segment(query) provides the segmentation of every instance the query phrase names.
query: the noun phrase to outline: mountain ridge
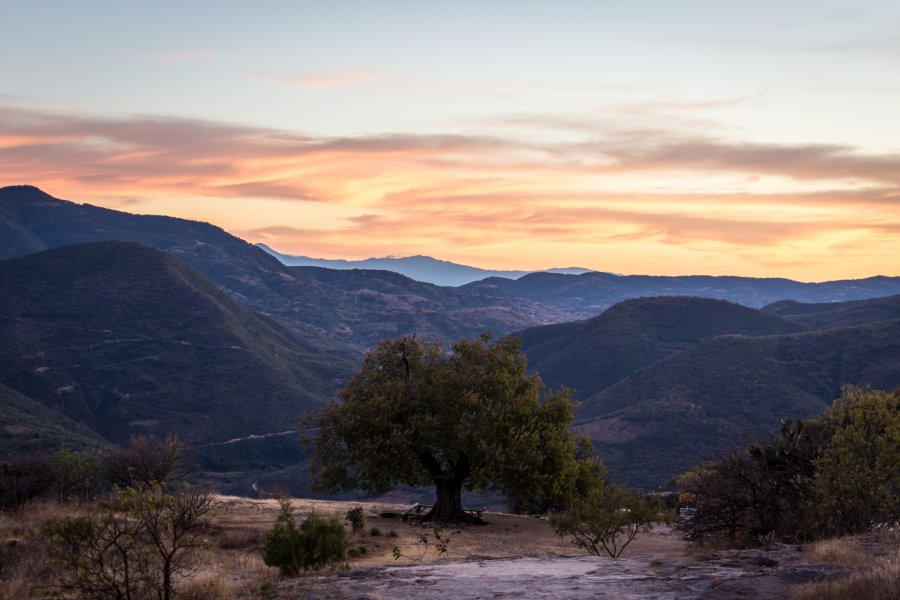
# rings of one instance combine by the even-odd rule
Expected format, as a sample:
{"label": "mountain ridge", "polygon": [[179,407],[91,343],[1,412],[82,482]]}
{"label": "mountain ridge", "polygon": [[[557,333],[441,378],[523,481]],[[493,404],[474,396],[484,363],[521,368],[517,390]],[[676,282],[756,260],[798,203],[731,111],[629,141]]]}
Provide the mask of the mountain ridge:
{"label": "mountain ridge", "polygon": [[325,259],[281,253],[262,243],[254,244],[278,259],[287,266],[309,266],[341,270],[359,269],[370,270],[386,270],[401,274],[418,281],[446,287],[456,287],[491,277],[515,279],[534,272],[551,272],[569,274],[579,274],[591,270],[578,267],[556,268],[537,271],[517,270],[493,270],[470,266],[423,255],[405,256],[372,257],[359,260],[337,259]]}

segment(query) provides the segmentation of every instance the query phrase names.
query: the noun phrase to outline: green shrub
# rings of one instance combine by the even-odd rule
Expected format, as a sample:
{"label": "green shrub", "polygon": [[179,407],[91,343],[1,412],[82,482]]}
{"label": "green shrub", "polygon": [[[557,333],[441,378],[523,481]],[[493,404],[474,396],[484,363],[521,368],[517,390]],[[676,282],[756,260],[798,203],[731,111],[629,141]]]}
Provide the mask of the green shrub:
{"label": "green shrub", "polygon": [[370,536],[375,537],[380,536],[381,532],[379,528],[377,527],[372,527],[370,531]]}
{"label": "green shrub", "polygon": [[345,532],[342,523],[335,517],[326,518],[313,511],[297,528],[290,500],[284,498],[281,502],[281,509],[272,530],[267,536],[263,559],[266,565],[278,567],[282,576],[297,576],[301,570],[318,569],[330,563],[342,561],[345,556],[346,547]]}

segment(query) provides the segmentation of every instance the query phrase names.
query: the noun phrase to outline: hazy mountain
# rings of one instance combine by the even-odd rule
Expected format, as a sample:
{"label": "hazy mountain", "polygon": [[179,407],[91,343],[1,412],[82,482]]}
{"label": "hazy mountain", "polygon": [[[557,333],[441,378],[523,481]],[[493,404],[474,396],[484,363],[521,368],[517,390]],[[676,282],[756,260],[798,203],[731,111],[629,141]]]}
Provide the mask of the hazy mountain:
{"label": "hazy mountain", "polygon": [[[200,447],[252,435],[264,435],[292,430],[300,413],[323,405],[351,372],[350,364],[335,357],[301,350],[276,326],[237,303],[183,261],[153,249],[129,242],[102,242],[65,246],[0,263],[0,383],[87,428],[113,443],[125,443],[130,433],[178,434],[192,446]],[[232,471],[235,463],[218,465]]]}
{"label": "hazy mountain", "polygon": [[584,401],[579,417],[583,429],[594,439],[613,476],[632,485],[656,487],[700,461],[770,431],[776,431],[782,418],[803,418],[819,415],[840,393],[841,385],[852,384],[891,390],[900,384],[900,319],[860,326],[764,337],[723,336],[704,341],[690,349],[650,365]]}
{"label": "hazy mountain", "polygon": [[[492,277],[515,279],[536,271],[496,270],[488,270],[441,260],[426,256],[367,258],[363,260],[321,259],[280,253],[262,243],[255,244],[288,266],[309,266],[341,270],[355,269],[378,270],[386,270],[401,274],[418,281],[430,283],[441,286],[458,286]],[[588,269],[572,267],[549,269],[543,272],[571,274],[580,274],[591,271]]]}
{"label": "hazy mountain", "polygon": [[587,398],[625,377],[654,362],[692,347],[704,340],[725,334],[766,335],[793,333],[804,330],[804,326],[778,316],[724,301],[689,297],[657,297],[623,301],[591,320],[530,328],[519,332],[531,371],[539,373],[544,382],[554,388],[564,385],[574,389],[576,399]]}

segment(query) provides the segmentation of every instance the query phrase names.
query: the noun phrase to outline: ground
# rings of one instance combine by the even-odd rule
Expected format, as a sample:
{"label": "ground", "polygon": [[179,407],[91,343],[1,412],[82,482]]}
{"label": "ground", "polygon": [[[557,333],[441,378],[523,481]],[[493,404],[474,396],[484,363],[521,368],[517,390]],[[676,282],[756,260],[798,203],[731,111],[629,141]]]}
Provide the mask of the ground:
{"label": "ground", "polygon": [[[349,509],[361,505],[367,518],[364,530],[352,535],[348,546],[359,556],[349,559],[345,568],[338,567],[295,579],[281,580],[257,560],[244,562],[246,581],[268,579],[264,589],[269,598],[395,599],[420,598],[438,589],[444,598],[552,598],[556,600],[590,598],[728,599],[747,598],[790,598],[796,585],[847,572],[845,567],[827,566],[807,555],[801,547],[777,544],[762,549],[697,552],[666,527],[637,538],[619,560],[589,556],[568,541],[557,537],[546,519],[489,512],[482,515],[487,525],[445,528],[438,533],[447,543],[446,554],[439,554],[432,527],[380,516],[384,513],[398,513],[407,507],[398,504],[296,500],[292,503],[299,517],[311,511],[344,516]],[[218,547],[227,547],[229,539],[249,552],[260,546],[279,509],[277,501],[223,497],[216,520]],[[430,538],[427,545],[417,542],[424,533]],[[897,538],[891,537],[891,552],[896,552]],[[249,597],[235,588],[232,597]],[[393,547],[400,549],[401,557],[395,560]],[[216,585],[230,587],[228,580]]]}

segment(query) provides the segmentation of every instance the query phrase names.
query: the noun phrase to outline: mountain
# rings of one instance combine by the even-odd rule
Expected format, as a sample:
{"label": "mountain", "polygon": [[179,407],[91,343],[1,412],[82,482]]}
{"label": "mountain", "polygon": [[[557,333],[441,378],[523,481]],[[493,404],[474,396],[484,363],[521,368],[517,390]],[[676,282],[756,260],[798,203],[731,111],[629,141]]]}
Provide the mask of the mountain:
{"label": "mountain", "polygon": [[873,277],[869,279],[808,283],[776,278],[765,278],[698,276],[668,276],[619,275],[597,272],[589,272],[579,275],[568,275],[548,273],[533,273],[514,280],[491,278],[461,287],[508,303],[515,303],[517,299],[527,299],[537,304],[551,306],[575,319],[585,319],[595,316],[617,303],[627,299],[652,296],[690,296],[725,300],[753,308],[760,308],[780,300],[792,300],[800,302],[829,302],[866,299],[900,293],[900,277]]}
{"label": "mountain", "polygon": [[779,316],[724,301],[690,297],[655,297],[623,301],[593,319],[580,322],[557,324],[525,329],[518,333],[531,370],[538,373],[546,384],[553,388],[564,385],[573,389],[575,399],[587,398],[652,363],[692,347],[700,342],[720,335],[735,334],[754,336],[793,333],[805,330],[804,326]]}
{"label": "mountain", "polygon": [[[341,270],[355,269],[376,270],[386,270],[401,274],[417,281],[430,283],[441,286],[459,286],[490,277],[515,279],[535,271],[497,270],[488,270],[437,259],[427,256],[369,258],[355,261],[339,259],[335,260],[314,258],[280,253],[260,242],[255,245],[275,257],[284,264],[290,266],[309,266]],[[543,272],[574,274],[589,273],[589,269],[571,267],[551,269]]]}
{"label": "mountain", "polygon": [[312,267],[288,267],[264,251],[209,224],[168,217],[137,215],[56,199],[31,186],[0,187],[0,259],[26,255],[35,251],[80,242],[114,240],[134,241],[176,255],[223,289],[235,300],[277,321],[296,344],[309,352],[324,352],[356,361],[381,338],[413,334],[451,339],[474,336],[487,329],[499,335],[532,326],[594,317],[619,301],[636,297],[686,295],[723,299],[756,308],[783,299],[816,302],[863,299],[900,293],[900,278],[880,277],[863,280],[806,284],[783,279],[696,276],[688,277],[621,276],[594,272],[579,274],[533,273],[514,280],[495,276],[456,288],[435,286],[383,270],[337,270]]}
{"label": "mountain", "polygon": [[[108,443],[123,444],[131,433],[177,434],[193,447],[207,447],[238,438],[291,431],[300,412],[319,408],[351,373],[351,364],[339,358],[299,348],[279,325],[259,316],[238,303],[178,258],[132,242],[98,242],[64,246],[0,263],[0,381],[3,385],[92,431]],[[223,469],[236,470],[236,463],[218,464]]]}
{"label": "mountain", "polygon": [[419,282],[391,272],[366,270],[337,271],[311,267],[287,267],[266,252],[209,224],[166,217],[137,215],[56,199],[31,186],[0,187],[0,258],[10,258],[61,245],[90,241],[117,240],[131,241],[162,250],[185,261],[243,304],[272,317],[290,331],[294,341],[309,351],[324,351],[355,360],[384,337],[415,334],[452,339],[475,336],[488,328],[500,334],[535,324],[567,319],[567,314],[524,298],[511,303],[470,292]]}
{"label": "mountain", "polygon": [[756,337],[730,335],[717,337],[650,365],[585,400],[579,416],[580,426],[595,442],[613,476],[632,485],[653,488],[662,485],[674,475],[734,446],[777,430],[781,419],[816,417],[839,395],[843,384],[866,385],[881,389],[900,387],[900,319],[864,325],[793,334]]}

